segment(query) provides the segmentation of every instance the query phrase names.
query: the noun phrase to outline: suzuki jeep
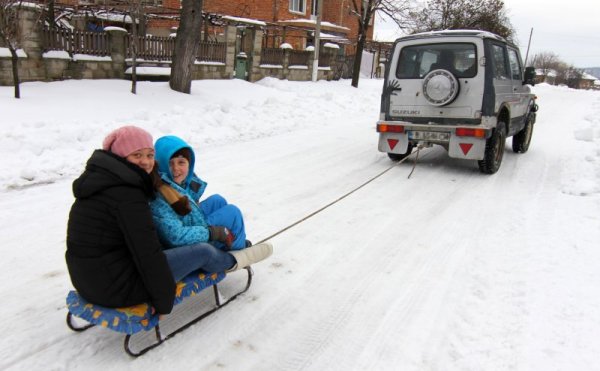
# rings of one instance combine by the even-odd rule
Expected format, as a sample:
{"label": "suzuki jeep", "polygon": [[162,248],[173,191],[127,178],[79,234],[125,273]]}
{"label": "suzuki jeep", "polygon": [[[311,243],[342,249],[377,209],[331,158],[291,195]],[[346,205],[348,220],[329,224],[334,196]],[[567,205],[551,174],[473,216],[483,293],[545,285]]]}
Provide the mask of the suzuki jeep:
{"label": "suzuki jeep", "polygon": [[387,65],[381,102],[380,120],[376,123],[379,136],[378,151],[386,152],[391,160],[398,161],[409,155],[415,146],[429,147],[435,144],[443,146],[453,158],[477,160],[480,171],[489,174],[497,173],[502,161],[506,138],[512,136],[512,147],[514,152],[523,153],[528,150],[536,117],[537,105],[528,85],[534,85],[535,72],[532,66],[524,69],[518,48],[499,36],[485,31],[469,30],[454,30],[422,33],[403,37],[396,40]]}

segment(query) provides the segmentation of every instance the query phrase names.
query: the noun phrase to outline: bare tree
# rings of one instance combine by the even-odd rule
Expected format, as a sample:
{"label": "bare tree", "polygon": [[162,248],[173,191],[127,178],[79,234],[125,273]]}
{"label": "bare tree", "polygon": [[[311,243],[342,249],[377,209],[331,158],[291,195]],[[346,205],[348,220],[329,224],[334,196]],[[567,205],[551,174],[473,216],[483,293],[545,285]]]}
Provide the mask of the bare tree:
{"label": "bare tree", "polygon": [[55,11],[55,0],[48,0],[47,2],[46,17],[46,21],[48,24],[49,28],[53,29],[56,28]]}
{"label": "bare tree", "polygon": [[9,50],[11,54],[12,69],[14,88],[14,98],[20,98],[20,84],[18,72],[18,56],[17,51],[20,47],[19,22],[20,11],[21,5],[21,1],[13,0],[0,0],[0,38],[2,42]]}
{"label": "bare tree", "polygon": [[574,67],[573,65],[570,65],[566,73],[566,81],[567,85],[571,88],[578,89],[580,89],[584,74],[582,70]]}
{"label": "bare tree", "polygon": [[372,26],[374,16],[377,10],[389,16],[397,24],[401,27],[405,27],[403,21],[409,13],[410,5],[410,0],[352,0],[351,9],[352,14],[356,17],[358,24],[358,30],[356,51],[352,74],[352,79],[351,86],[358,87],[363,50],[364,50],[369,30]]}
{"label": "bare tree", "polygon": [[411,27],[411,33],[452,29],[477,29],[489,31],[513,41],[515,33],[507,15],[503,0],[430,0],[420,10],[411,13],[410,17]]}
{"label": "bare tree", "polygon": [[537,69],[542,69],[545,75],[549,70],[557,68],[561,61],[558,55],[550,51],[546,51],[535,54],[530,64]]}
{"label": "bare tree", "polygon": [[546,82],[557,84],[564,84],[570,87],[576,88],[579,87],[583,75],[583,71],[575,67],[566,63],[556,54],[550,51],[546,51],[535,54],[531,62],[532,66],[541,71],[542,74],[547,77],[552,73],[556,74],[555,80],[546,80]]}
{"label": "bare tree", "polygon": [[575,66],[562,62],[558,62],[556,69],[557,73],[556,84],[564,84],[571,88],[578,89],[580,88],[580,84],[583,77],[583,71],[574,67]]}
{"label": "bare tree", "polygon": [[131,91],[133,94],[137,94],[137,60],[140,30],[145,30],[144,7],[141,0],[128,0],[128,13],[132,21],[132,30],[131,41],[129,44],[132,57],[132,67],[131,80],[132,78]]}
{"label": "bare tree", "polygon": [[188,94],[191,92],[192,70],[193,64],[197,55],[198,46],[201,38],[202,14],[202,0],[182,0],[179,25],[175,39],[175,46],[173,56],[171,73],[169,83],[171,89]]}

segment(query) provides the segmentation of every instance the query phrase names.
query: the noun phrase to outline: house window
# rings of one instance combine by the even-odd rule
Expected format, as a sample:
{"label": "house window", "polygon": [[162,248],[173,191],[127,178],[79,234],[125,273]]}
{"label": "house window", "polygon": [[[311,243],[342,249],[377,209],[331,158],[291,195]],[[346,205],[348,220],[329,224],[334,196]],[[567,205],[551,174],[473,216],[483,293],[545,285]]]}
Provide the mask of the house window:
{"label": "house window", "polygon": [[311,15],[316,17],[317,16],[318,6],[318,0],[312,0],[311,5]]}
{"label": "house window", "polygon": [[289,10],[293,12],[305,13],[305,0],[290,0],[289,6]]}

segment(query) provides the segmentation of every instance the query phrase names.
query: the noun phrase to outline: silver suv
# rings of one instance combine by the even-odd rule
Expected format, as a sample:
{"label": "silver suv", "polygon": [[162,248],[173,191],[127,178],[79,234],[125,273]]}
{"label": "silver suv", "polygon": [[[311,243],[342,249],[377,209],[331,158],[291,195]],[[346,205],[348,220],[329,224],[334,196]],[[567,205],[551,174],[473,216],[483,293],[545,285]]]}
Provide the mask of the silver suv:
{"label": "silver suv", "polygon": [[398,161],[409,155],[414,147],[418,145],[429,147],[435,144],[445,147],[450,157],[477,161],[481,172],[491,174],[497,172],[502,162],[506,138],[513,135],[512,146],[514,152],[523,153],[528,150],[536,117],[537,105],[528,85],[534,85],[535,72],[532,66],[524,69],[518,48],[499,36],[485,31],[469,30],[454,30],[422,33],[399,38],[395,43],[387,65],[381,102],[380,120],[376,123],[379,136],[378,151],[386,152],[391,160]]}

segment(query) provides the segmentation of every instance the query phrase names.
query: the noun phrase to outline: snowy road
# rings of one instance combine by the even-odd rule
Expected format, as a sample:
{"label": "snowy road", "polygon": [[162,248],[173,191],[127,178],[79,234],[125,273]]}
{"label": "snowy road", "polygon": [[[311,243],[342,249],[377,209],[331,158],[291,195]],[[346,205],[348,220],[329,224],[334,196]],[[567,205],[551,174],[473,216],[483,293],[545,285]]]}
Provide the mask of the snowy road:
{"label": "snowy road", "polygon": [[[123,351],[120,335],[99,328],[75,335],[64,325],[64,297],[70,285],[63,258],[66,220],[71,201],[69,176],[55,183],[0,193],[1,227],[5,256],[0,274],[0,294],[6,304],[0,310],[4,338],[0,342],[0,369],[23,370],[103,369],[294,370],[600,370],[596,357],[600,350],[600,255],[596,243],[600,241],[600,94],[541,86],[536,90],[541,108],[529,153],[513,154],[508,139],[503,165],[495,176],[480,175],[475,163],[449,159],[442,148],[424,149],[411,179],[412,162],[407,161],[326,210],[272,239],[276,251],[270,260],[255,266],[255,280],[248,294],[139,359],[131,360]],[[220,192],[245,211],[249,238],[257,241],[297,221],[387,169],[392,163],[378,151],[375,130],[380,82],[366,80],[360,95],[332,83],[313,90],[303,85],[305,101],[294,112],[303,112],[309,121],[318,119],[307,108],[320,106],[324,95],[335,97],[324,120],[285,131],[275,130],[243,140],[217,140],[202,150],[199,172],[209,181],[208,193]],[[234,273],[224,281],[224,291],[243,285],[243,273]],[[284,94],[297,88],[292,82],[271,83]],[[187,304],[176,309],[180,317],[192,315],[196,309]],[[252,107],[257,122],[270,116]],[[285,119],[286,106],[281,106],[277,118]]]}

